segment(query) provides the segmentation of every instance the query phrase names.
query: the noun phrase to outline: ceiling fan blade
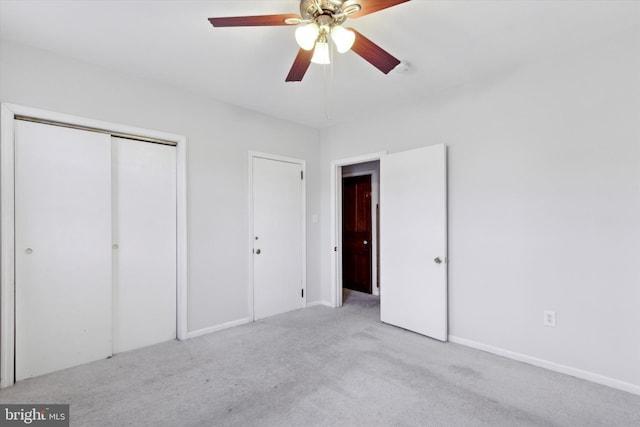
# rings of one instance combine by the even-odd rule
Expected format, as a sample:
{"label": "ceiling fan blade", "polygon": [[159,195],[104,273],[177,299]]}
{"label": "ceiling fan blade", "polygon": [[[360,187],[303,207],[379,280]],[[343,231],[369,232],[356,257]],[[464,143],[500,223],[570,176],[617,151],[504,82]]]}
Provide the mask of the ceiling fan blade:
{"label": "ceiling fan blade", "polygon": [[288,82],[294,82],[301,81],[310,65],[314,50],[308,50],[300,49],[296,57],[287,77],[285,81]]}
{"label": "ceiling fan blade", "polygon": [[269,26],[292,25],[284,21],[287,19],[293,19],[300,20],[301,16],[294,14],[281,14],[277,15],[246,16],[232,17],[208,18],[209,22],[215,27],[227,27],[250,26]]}
{"label": "ceiling fan blade", "polygon": [[348,6],[349,3],[359,4],[361,8],[360,12],[354,13],[349,15],[349,18],[357,18],[400,4],[411,0],[360,0],[358,1],[347,1],[343,7]]}
{"label": "ceiling fan blade", "polygon": [[394,57],[379,46],[352,28],[348,28],[356,34],[355,41],[351,49],[354,52],[377,68],[385,74],[387,74],[397,66],[401,61]]}

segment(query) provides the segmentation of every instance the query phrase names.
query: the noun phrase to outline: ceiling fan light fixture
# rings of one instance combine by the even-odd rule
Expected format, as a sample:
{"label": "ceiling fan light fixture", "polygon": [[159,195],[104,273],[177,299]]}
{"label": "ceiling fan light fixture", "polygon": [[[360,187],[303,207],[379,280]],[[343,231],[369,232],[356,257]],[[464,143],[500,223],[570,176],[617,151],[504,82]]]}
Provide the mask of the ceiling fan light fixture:
{"label": "ceiling fan light fixture", "polygon": [[314,48],[317,39],[320,31],[318,25],[314,23],[310,23],[303,26],[298,27],[295,32],[295,37],[296,41],[301,48],[308,51]]}
{"label": "ceiling fan light fixture", "polygon": [[325,65],[330,63],[329,46],[327,41],[319,41],[315,44],[315,48],[313,56],[311,60],[312,63]]}
{"label": "ceiling fan light fixture", "polygon": [[355,33],[340,26],[334,26],[331,31],[331,37],[339,53],[344,53],[351,49],[355,41]]}
{"label": "ceiling fan light fixture", "polygon": [[300,82],[312,63],[323,64],[331,64],[335,49],[341,54],[350,50],[386,75],[402,62],[350,26],[341,27],[348,19],[361,17],[411,1],[409,0],[300,0],[300,14],[248,15],[244,16],[214,17],[208,19],[213,27],[262,27],[296,25],[295,39],[300,48],[286,78],[285,82]]}

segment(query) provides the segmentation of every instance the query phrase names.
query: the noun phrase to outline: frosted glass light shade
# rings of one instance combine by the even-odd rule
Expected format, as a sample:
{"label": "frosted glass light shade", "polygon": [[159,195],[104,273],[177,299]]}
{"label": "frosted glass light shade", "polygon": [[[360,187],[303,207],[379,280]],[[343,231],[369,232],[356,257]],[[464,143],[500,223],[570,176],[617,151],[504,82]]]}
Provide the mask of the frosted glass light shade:
{"label": "frosted glass light shade", "polygon": [[316,42],[315,48],[313,56],[311,60],[312,63],[321,64],[330,64],[329,47],[327,42]]}
{"label": "frosted glass light shade", "polygon": [[295,32],[295,37],[296,41],[301,48],[307,51],[313,49],[314,46],[319,34],[319,27],[315,23],[311,23],[306,25],[298,27]]}
{"label": "frosted glass light shade", "polygon": [[355,33],[340,26],[334,26],[331,31],[331,36],[339,53],[344,53],[348,51],[353,45],[355,41]]}

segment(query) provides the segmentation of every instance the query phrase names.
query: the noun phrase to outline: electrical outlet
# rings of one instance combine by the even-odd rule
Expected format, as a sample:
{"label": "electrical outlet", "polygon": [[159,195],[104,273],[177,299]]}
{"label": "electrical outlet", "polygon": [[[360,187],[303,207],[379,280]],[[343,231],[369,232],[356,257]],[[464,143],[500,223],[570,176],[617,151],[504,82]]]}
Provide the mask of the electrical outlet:
{"label": "electrical outlet", "polygon": [[545,310],[543,313],[543,323],[545,326],[556,327],[556,312],[551,310]]}

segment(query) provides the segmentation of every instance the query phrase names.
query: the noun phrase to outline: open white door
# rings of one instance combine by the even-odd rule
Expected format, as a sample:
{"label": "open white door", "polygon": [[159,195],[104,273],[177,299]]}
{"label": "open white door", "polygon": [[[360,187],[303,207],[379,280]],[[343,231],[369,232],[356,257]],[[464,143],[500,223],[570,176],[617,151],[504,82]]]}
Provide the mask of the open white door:
{"label": "open white door", "polygon": [[446,150],[444,145],[435,145],[422,148],[388,155],[381,158],[380,171],[380,271],[381,321],[446,342],[448,337],[447,320],[446,213]]}
{"label": "open white door", "polygon": [[302,178],[302,163],[256,157],[252,157],[253,247],[253,303],[255,320],[304,307],[304,194],[304,184]]}

